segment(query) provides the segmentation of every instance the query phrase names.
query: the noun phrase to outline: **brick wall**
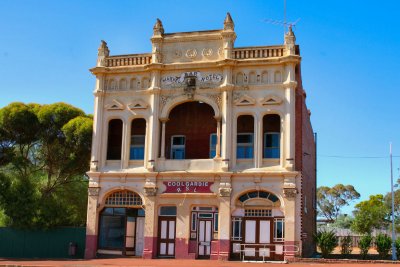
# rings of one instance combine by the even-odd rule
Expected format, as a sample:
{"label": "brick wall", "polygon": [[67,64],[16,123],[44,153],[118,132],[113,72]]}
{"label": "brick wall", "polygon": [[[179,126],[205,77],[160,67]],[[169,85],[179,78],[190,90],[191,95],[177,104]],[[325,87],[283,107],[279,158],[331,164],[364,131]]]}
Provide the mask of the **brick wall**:
{"label": "brick wall", "polygon": [[302,172],[301,201],[301,219],[302,249],[303,257],[310,257],[315,251],[315,243],[313,238],[316,228],[316,205],[315,201],[316,187],[316,156],[314,134],[312,127],[308,110],[306,104],[306,95],[304,89],[303,91],[301,76],[301,68],[300,65],[296,67],[296,79],[298,83],[296,90],[296,135],[295,168],[298,171]]}

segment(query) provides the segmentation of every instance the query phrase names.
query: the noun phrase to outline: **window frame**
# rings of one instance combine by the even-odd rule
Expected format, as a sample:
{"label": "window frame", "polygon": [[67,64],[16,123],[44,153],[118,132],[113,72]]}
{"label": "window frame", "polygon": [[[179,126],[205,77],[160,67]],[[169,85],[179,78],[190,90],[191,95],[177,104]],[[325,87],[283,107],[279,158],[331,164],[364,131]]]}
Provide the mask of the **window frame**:
{"label": "window frame", "polygon": [[[186,155],[185,147],[186,145],[186,136],[184,135],[172,135],[171,138],[171,146],[170,155],[170,159],[179,160],[184,160]],[[174,149],[180,149],[183,148],[183,158],[175,158],[173,157],[174,153]],[[174,141],[173,143],[175,137],[183,137],[184,139],[184,144],[182,145],[174,145]]]}
{"label": "window frame", "polygon": [[[129,152],[129,160],[144,160],[145,152],[146,137],[145,133],[143,136],[143,134],[141,135],[131,135],[130,145]],[[131,158],[132,155],[131,150],[133,148],[143,148],[143,158],[138,159],[134,158]],[[132,142],[132,138],[134,138],[135,137],[143,137],[144,143],[143,141],[143,145],[133,145]]]}
{"label": "window frame", "polygon": [[[216,149],[218,141],[217,137],[217,133],[212,133],[210,134],[209,145],[210,143],[209,148],[209,155],[210,159],[214,158],[216,155]],[[216,144],[215,142],[215,146],[213,146],[212,141],[213,136],[215,136],[215,138],[217,142]],[[220,154],[221,152],[222,137],[222,133],[220,136]],[[214,152],[213,154],[211,153]]]}
{"label": "window frame", "polygon": [[[240,160],[241,159],[254,159],[254,133],[237,133],[236,140],[236,158]],[[239,147],[249,148],[249,146],[252,150],[252,157],[248,158],[246,157],[239,157],[238,155],[238,151]],[[251,143],[238,143],[237,140],[238,136],[242,135],[240,136],[246,135],[250,135],[251,137]]]}
{"label": "window frame", "polygon": [[[280,159],[281,155],[281,133],[279,132],[264,132],[264,137],[263,154],[263,158],[266,159]],[[279,139],[278,142],[278,147],[273,147],[275,146],[269,147],[267,147],[267,136],[269,135],[277,135]],[[266,153],[268,149],[278,149],[279,153],[278,157],[267,157],[267,153]]]}
{"label": "window frame", "polygon": [[[274,242],[284,242],[285,240],[285,218],[274,218],[274,229],[273,238]],[[277,232],[278,229],[277,224],[280,223],[282,224],[282,232],[281,237],[278,237],[278,233]]]}

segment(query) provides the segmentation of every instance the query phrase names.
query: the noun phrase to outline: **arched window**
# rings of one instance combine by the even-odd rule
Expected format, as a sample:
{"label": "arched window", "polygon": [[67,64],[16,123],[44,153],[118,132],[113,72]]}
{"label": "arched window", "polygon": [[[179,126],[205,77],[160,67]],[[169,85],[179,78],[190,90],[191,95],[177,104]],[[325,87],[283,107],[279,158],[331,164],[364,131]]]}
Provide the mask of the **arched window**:
{"label": "arched window", "polygon": [[277,83],[281,83],[282,81],[282,75],[280,71],[275,71],[274,76],[274,82]]}
{"label": "arched window", "polygon": [[113,193],[107,197],[105,202],[105,206],[108,207],[113,206],[111,207],[122,206],[126,207],[131,206],[141,206],[143,205],[141,197],[136,193],[131,191],[125,190],[121,190],[123,191],[118,191]]}
{"label": "arched window", "polygon": [[122,137],[122,127],[123,125],[122,120],[118,119],[113,119],[109,121],[108,133],[107,154],[107,160],[121,160]]}
{"label": "arched window", "polygon": [[263,71],[261,76],[262,76],[261,80],[263,84],[268,84],[269,82],[268,72],[267,71]]}
{"label": "arched window", "polygon": [[144,119],[135,119],[132,121],[131,128],[131,133],[130,154],[130,160],[143,160],[144,158],[145,145],[146,129],[146,120]]}
{"label": "arched window", "polygon": [[243,73],[240,72],[236,74],[236,84],[241,85],[244,83],[244,77]]}
{"label": "arched window", "polygon": [[121,79],[119,82],[119,89],[122,90],[126,90],[127,88],[127,83],[126,79]]}
{"label": "arched window", "polygon": [[249,77],[249,84],[256,84],[256,73],[254,72],[250,72]]}
{"label": "arched window", "polygon": [[254,120],[253,116],[249,115],[242,115],[238,117],[237,122],[237,155],[237,159],[251,159],[253,158],[254,146]]}
{"label": "arched window", "polygon": [[263,141],[263,158],[275,158],[280,159],[280,128],[281,130],[280,116],[276,114],[268,114],[263,117],[263,132],[264,136]]}
{"label": "arched window", "polygon": [[241,195],[238,199],[239,201],[243,203],[248,200],[251,199],[255,198],[266,199],[274,203],[280,200],[279,199],[276,195],[265,191],[258,190],[254,190]]}

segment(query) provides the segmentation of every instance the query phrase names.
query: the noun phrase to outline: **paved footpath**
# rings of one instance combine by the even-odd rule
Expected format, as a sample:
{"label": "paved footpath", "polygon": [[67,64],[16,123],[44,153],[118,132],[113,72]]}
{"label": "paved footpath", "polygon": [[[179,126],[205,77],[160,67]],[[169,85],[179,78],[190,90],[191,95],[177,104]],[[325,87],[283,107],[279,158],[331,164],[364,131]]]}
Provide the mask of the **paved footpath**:
{"label": "paved footpath", "polygon": [[367,267],[391,266],[391,264],[354,263],[292,263],[288,264],[278,263],[265,263],[226,261],[193,260],[156,259],[152,260],[146,260],[134,258],[118,258],[114,259],[104,259],[82,260],[20,260],[0,259],[0,267],[45,267],[49,266],[60,267],[119,267],[126,266],[155,267],[162,266],[185,267],[250,267],[264,265],[267,267],[282,267],[286,266],[291,267],[307,267],[305,266],[322,267],[334,266]]}

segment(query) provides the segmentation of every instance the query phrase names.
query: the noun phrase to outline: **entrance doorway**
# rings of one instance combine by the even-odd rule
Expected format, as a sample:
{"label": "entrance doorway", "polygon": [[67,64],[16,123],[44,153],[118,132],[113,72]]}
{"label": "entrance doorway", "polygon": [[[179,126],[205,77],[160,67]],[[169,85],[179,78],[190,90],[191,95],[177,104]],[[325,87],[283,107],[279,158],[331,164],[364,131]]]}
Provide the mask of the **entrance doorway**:
{"label": "entrance doorway", "polygon": [[199,218],[198,237],[199,235],[198,242],[198,258],[210,258],[211,250],[212,230],[212,220],[200,219]]}
{"label": "entrance doorway", "polygon": [[172,206],[165,206],[160,208],[158,224],[158,256],[161,257],[171,257],[171,258],[175,257],[175,247],[176,225],[176,207]]}

